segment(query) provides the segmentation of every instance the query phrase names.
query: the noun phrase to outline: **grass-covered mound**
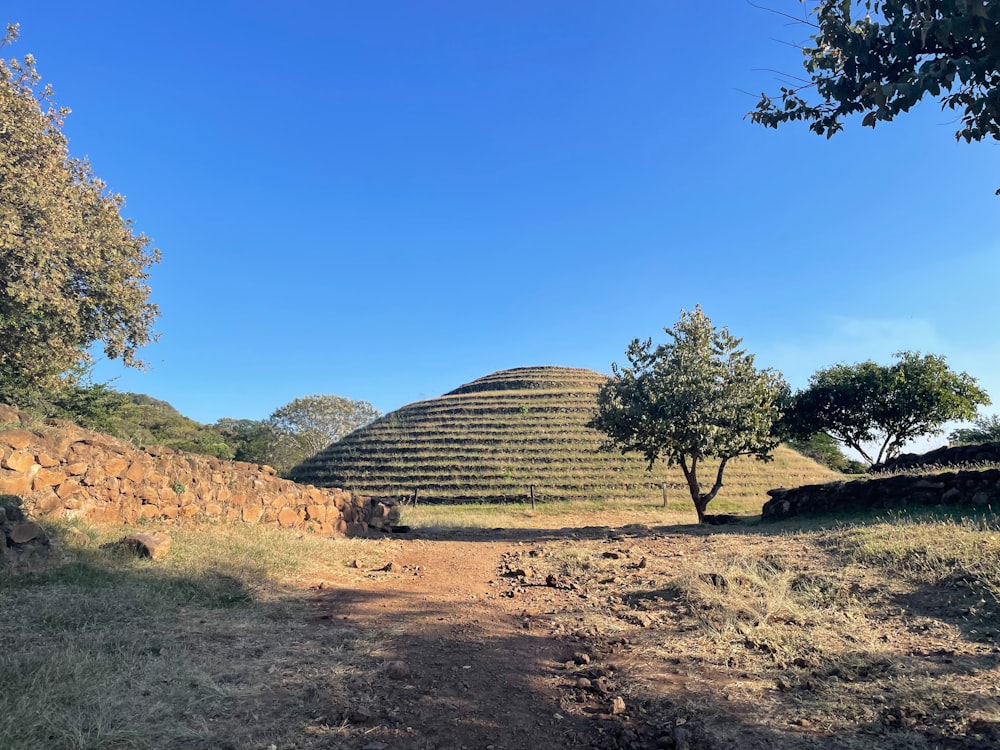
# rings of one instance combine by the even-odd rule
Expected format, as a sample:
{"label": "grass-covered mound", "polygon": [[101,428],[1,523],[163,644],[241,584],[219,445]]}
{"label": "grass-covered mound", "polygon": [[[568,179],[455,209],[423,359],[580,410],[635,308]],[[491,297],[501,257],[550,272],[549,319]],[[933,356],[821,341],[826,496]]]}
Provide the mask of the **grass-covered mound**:
{"label": "grass-covered mound", "polygon": [[[410,404],[349,435],[293,469],[289,477],[302,483],[338,487],[375,495],[409,495],[418,489],[421,500],[457,501],[462,500],[495,501],[524,499],[533,485],[539,499],[658,498],[662,481],[675,498],[688,497],[679,469],[658,465],[650,472],[641,456],[602,450],[603,435],[586,426],[596,407],[596,393],[606,376],[584,369],[548,366],[518,368],[497,372],[462,386],[438,398]],[[770,464],[742,458],[727,465],[726,486],[713,508],[726,499],[753,497],[763,500],[767,489],[832,480],[838,475],[788,449],[780,448]],[[705,476],[714,476],[714,467],[706,467]]]}

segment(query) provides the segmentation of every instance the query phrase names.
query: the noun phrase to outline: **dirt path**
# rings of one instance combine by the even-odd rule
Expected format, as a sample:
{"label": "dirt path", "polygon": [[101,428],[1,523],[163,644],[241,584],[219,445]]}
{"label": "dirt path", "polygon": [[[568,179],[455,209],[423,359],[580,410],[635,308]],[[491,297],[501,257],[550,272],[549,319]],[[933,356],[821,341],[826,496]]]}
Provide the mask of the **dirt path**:
{"label": "dirt path", "polygon": [[588,708],[594,719],[559,710],[574,679],[567,674],[565,662],[580,652],[570,637],[538,624],[534,615],[537,607],[509,594],[510,571],[504,570],[504,559],[527,550],[523,543],[440,537],[409,541],[392,560],[391,575],[363,589],[343,588],[324,591],[315,600],[323,617],[342,626],[377,630],[390,635],[390,648],[378,703],[392,709],[371,719],[378,727],[368,748],[486,748],[501,749],[608,747],[608,737],[619,731],[619,725],[597,705]]}
{"label": "dirt path", "polygon": [[995,618],[976,614],[984,604],[964,587],[934,586],[880,567],[850,563],[820,535],[780,534],[765,528],[635,528],[627,527],[442,533],[379,544],[392,565],[356,584],[333,584],[313,597],[318,620],[356,632],[377,634],[382,645],[376,657],[385,661],[366,687],[370,709],[350,718],[351,727],[332,748],[440,750],[509,750],[547,748],[803,750],[819,746],[834,749],[935,747],[976,750],[999,746],[1000,654]]}

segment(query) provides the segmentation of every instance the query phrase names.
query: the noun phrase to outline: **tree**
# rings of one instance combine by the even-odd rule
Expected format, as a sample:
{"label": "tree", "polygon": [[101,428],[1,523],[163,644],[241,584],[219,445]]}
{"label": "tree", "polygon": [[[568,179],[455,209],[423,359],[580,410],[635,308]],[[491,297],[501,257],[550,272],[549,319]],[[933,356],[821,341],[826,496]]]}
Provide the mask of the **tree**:
{"label": "tree", "polygon": [[[651,468],[658,459],[681,467],[700,522],[704,522],[707,505],[721,491],[726,463],[742,454],[768,460],[779,441],[772,433],[772,426],[780,415],[779,405],[788,388],[779,372],[755,369],[753,355],[739,349],[742,340],[731,336],[726,328],[717,331],[698,305],[692,313],[683,312],[672,329],[664,329],[671,341],[652,348],[652,341],[633,340],[627,351],[630,367],[613,366],[613,376],[599,389],[597,412],[588,425],[609,435],[609,445],[624,452],[642,452]],[[702,492],[697,473],[702,461],[713,458],[720,459],[714,483],[708,492]]]}
{"label": "tree", "polygon": [[957,445],[976,444],[995,442],[1000,443],[1000,415],[979,416],[972,420],[974,427],[957,429],[949,435],[950,442]]}
{"label": "tree", "polygon": [[[874,128],[879,121],[890,121],[928,95],[941,98],[942,107],[961,112],[961,123],[955,138],[968,142],[1000,137],[1000,2],[992,0],[823,0],[813,10],[816,22],[800,21],[815,30],[810,43],[802,48],[807,79],[800,85],[781,88],[779,102],[763,93],[756,109],[748,114],[752,121],[771,127],[795,120],[807,121],[812,132],[829,137],[843,129],[843,118],[863,112],[862,125]],[[813,88],[816,96],[810,101],[803,94]]]}
{"label": "tree", "polygon": [[[977,406],[990,403],[988,396],[968,373],[956,373],[947,366],[945,357],[915,352],[899,352],[895,364],[884,366],[870,360],[854,365],[839,364],[816,372],[811,378],[808,387],[793,396],[784,424],[789,434],[805,437],[819,431],[855,450],[870,464],[878,464],[896,456],[907,441],[926,435],[940,434],[944,423],[951,420],[970,419],[975,415]],[[872,455],[872,443],[878,451]]]}
{"label": "tree", "polygon": [[[42,86],[32,56],[0,61],[0,341],[0,397],[9,397],[39,388],[57,388],[74,365],[87,360],[90,345],[101,342],[106,355],[130,366],[142,366],[136,352],[155,337],[151,329],[159,311],[150,303],[146,269],[160,258],[157,250],[150,250],[148,237],[133,232],[131,222],[122,218],[123,196],[109,193],[86,161],[71,158],[61,128],[68,110],[55,105],[50,85]],[[17,25],[10,25],[0,47],[16,40]]]}
{"label": "tree", "polygon": [[307,457],[312,456],[349,433],[367,424],[381,416],[381,412],[369,402],[350,399],[334,395],[313,395],[298,398],[274,411],[266,423],[279,434],[279,441],[275,447],[282,456],[280,463],[289,467]]}
{"label": "tree", "polygon": [[838,442],[825,433],[817,432],[807,438],[792,439],[787,441],[788,447],[813,460],[835,471],[850,474],[864,473],[866,469],[865,464],[853,459],[848,458],[842,451]]}
{"label": "tree", "polygon": [[260,464],[269,464],[273,466],[272,461],[273,448],[278,439],[277,433],[267,422],[258,420],[223,418],[212,426],[214,430],[221,434],[233,451],[233,458],[238,461]]}

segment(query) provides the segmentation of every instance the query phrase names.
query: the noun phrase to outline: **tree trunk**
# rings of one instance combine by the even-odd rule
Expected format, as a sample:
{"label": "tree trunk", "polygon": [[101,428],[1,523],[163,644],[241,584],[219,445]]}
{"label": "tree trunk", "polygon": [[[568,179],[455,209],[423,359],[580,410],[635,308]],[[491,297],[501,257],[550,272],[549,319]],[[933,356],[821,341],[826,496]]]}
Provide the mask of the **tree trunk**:
{"label": "tree trunk", "polygon": [[704,523],[707,506],[712,499],[716,496],[723,485],[724,471],[730,457],[724,457],[720,461],[715,482],[711,490],[706,493],[702,493],[697,478],[697,458],[692,458],[690,468],[687,464],[686,459],[682,458],[679,462],[688,485],[689,491],[697,513],[699,525]]}
{"label": "tree trunk", "polygon": [[708,501],[705,497],[699,493],[699,496],[694,500],[699,524],[703,524],[705,521],[706,510]]}
{"label": "tree trunk", "polygon": [[703,523],[708,500],[702,495],[697,477],[697,468],[698,458],[692,458],[690,468],[689,468],[686,458],[681,458],[680,465],[688,486],[689,492],[695,507],[698,517],[699,524]]}

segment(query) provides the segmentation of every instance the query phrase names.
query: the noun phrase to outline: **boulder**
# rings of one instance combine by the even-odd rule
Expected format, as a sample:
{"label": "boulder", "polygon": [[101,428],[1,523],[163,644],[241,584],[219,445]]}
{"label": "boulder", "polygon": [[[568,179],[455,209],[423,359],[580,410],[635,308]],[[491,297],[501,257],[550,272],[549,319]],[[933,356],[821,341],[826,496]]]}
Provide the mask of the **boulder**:
{"label": "boulder", "polygon": [[170,548],[172,540],[169,535],[157,532],[149,533],[143,532],[128,535],[118,542],[103,546],[109,548],[115,548],[127,551],[139,557],[147,557],[153,559],[159,559],[166,555]]}

